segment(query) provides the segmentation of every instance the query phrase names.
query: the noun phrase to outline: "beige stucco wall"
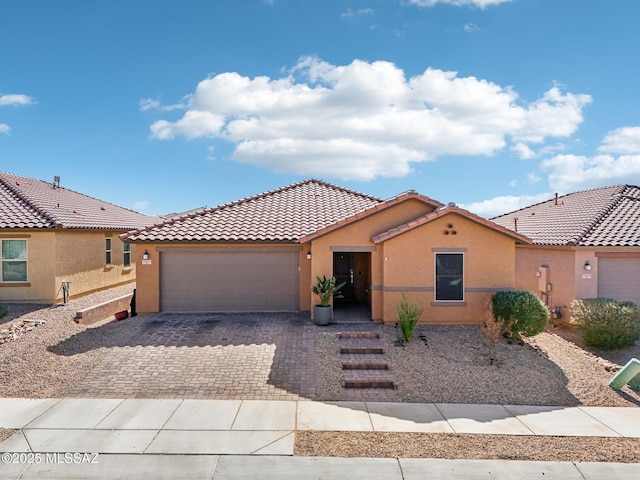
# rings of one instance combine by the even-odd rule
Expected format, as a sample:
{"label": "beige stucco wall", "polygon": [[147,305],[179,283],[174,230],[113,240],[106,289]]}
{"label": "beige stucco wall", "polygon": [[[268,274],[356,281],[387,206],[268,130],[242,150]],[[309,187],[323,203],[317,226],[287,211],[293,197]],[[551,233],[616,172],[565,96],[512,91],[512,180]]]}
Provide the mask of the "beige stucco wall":
{"label": "beige stucco wall", "polygon": [[[118,237],[118,232],[109,232],[78,230],[47,230],[39,231],[32,230],[21,232],[12,231],[0,233],[5,238],[25,238],[27,242],[27,284],[0,284],[0,300],[17,302],[50,303],[60,302],[63,298],[62,281],[71,281],[70,294],[72,298],[98,290],[135,281],[136,271],[134,262],[135,246],[132,245],[132,264],[130,268],[123,268],[123,244]],[[109,268],[105,264],[105,236],[112,238],[112,264]]]}
{"label": "beige stucco wall", "polygon": [[[444,324],[479,323],[483,317],[485,300],[496,290],[515,287],[515,240],[509,237],[457,214],[449,214],[385,242],[382,260],[383,284],[379,286],[382,291],[383,307],[382,318],[386,324],[395,322],[397,306],[404,291],[410,301],[423,303],[425,310],[420,322]],[[448,250],[462,252],[464,256],[464,302],[435,302],[435,253]]]}
{"label": "beige stucco wall", "polygon": [[52,303],[54,298],[55,276],[55,234],[52,230],[40,231],[27,231],[21,232],[12,230],[0,232],[0,238],[21,239],[27,240],[27,280],[26,284],[16,283],[0,283],[0,301],[19,302]]}
{"label": "beige stucco wall", "polygon": [[[59,301],[63,298],[61,287],[63,281],[71,281],[70,292],[72,298],[98,290],[135,281],[136,277],[136,266],[134,262],[136,247],[132,244],[131,267],[124,268],[124,244],[118,236],[121,232],[108,232],[76,230],[63,230],[56,232],[56,273],[55,277],[56,293],[55,299]],[[111,264],[106,266],[105,251],[105,238],[111,238]]]}

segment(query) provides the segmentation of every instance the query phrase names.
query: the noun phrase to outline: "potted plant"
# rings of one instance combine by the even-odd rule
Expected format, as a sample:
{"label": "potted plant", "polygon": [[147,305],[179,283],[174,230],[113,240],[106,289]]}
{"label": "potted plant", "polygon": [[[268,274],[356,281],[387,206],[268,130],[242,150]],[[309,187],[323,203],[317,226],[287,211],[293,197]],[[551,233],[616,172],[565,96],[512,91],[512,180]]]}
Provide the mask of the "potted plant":
{"label": "potted plant", "polygon": [[312,292],[320,297],[320,304],[314,306],[314,321],[316,325],[328,325],[331,320],[331,314],[332,312],[330,303],[334,295],[339,292],[340,288],[345,285],[345,282],[336,285],[336,278],[332,276],[329,280],[324,275],[321,279],[318,275],[316,285],[313,285]]}

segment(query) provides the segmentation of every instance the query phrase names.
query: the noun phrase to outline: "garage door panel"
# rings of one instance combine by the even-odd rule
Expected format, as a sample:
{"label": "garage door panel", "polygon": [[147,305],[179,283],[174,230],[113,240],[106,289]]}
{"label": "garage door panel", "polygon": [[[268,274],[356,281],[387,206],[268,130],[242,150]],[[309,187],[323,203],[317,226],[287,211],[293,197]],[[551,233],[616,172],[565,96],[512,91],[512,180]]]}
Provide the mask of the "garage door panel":
{"label": "garage door panel", "polygon": [[640,305],[640,258],[632,257],[617,258],[613,257],[603,257],[598,260],[598,296],[612,298],[619,301],[626,300],[630,300],[635,302]]}
{"label": "garage door panel", "polygon": [[298,310],[298,251],[213,252],[161,252],[161,310],[166,311],[203,311]]}

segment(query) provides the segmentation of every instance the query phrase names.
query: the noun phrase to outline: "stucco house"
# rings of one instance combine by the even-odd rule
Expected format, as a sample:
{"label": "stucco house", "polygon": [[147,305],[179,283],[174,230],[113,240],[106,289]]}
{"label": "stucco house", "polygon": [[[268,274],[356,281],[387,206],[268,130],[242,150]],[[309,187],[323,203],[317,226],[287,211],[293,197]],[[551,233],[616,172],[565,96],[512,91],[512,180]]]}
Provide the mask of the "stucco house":
{"label": "stucco house", "polygon": [[554,312],[567,321],[570,316],[570,301],[577,298],[607,297],[619,300],[630,300],[640,304],[640,187],[628,185],[618,185],[582,191],[561,196],[491,219],[495,223],[533,239],[531,244],[517,244],[516,249],[516,286],[537,293]]}
{"label": "stucco house", "polygon": [[[61,187],[57,178],[53,183],[0,171],[0,256],[2,264],[0,271],[0,302],[56,303],[66,297],[71,298],[102,289],[136,281],[135,247],[120,241],[118,235],[130,230],[154,224],[160,220]],[[70,281],[66,296],[62,285]]]}
{"label": "stucco house", "polygon": [[439,323],[476,323],[480,321],[485,299],[494,291],[515,286],[515,249],[517,244],[527,244],[531,241],[521,234],[477,216],[452,204],[446,205],[412,191],[384,200],[312,179],[227,204],[171,219],[160,225],[129,232],[121,236],[123,241],[137,245],[137,308],[139,312],[178,311],[265,311],[273,310],[310,311],[318,300],[310,290],[317,276],[335,276],[346,283],[339,302],[359,302],[368,306],[374,321],[393,323],[402,293],[425,306],[422,322]]}

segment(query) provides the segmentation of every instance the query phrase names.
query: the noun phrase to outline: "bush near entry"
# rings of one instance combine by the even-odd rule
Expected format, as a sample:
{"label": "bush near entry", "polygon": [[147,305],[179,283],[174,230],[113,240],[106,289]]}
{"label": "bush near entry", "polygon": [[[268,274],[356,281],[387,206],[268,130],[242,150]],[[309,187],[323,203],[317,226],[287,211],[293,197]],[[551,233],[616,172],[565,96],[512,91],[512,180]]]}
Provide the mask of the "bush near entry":
{"label": "bush near entry", "polygon": [[521,290],[509,290],[496,292],[492,297],[492,306],[495,319],[504,321],[507,336],[511,338],[518,339],[520,335],[527,336],[533,336],[543,331],[547,324],[549,317],[549,311],[539,298],[529,291]]}
{"label": "bush near entry", "polygon": [[578,299],[571,302],[572,317],[571,321],[577,325],[581,332],[583,341],[586,345],[605,350],[622,348],[633,345],[640,336],[640,317],[637,305],[629,300],[620,302],[609,298],[589,298],[587,299]]}

